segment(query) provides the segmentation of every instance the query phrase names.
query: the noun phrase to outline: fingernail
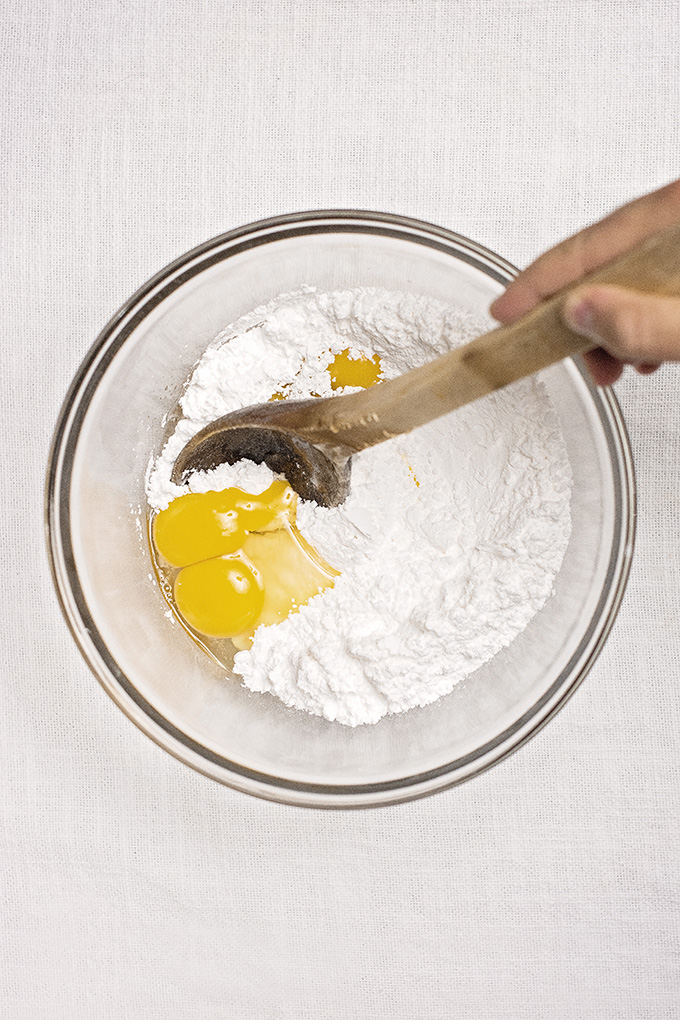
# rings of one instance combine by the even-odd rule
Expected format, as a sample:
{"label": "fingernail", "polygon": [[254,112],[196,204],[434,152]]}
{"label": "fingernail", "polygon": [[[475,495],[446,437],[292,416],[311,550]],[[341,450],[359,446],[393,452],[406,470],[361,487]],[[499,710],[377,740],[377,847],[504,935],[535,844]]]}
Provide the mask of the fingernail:
{"label": "fingernail", "polygon": [[[497,307],[501,301],[501,296],[493,301],[489,307],[489,313],[493,318],[497,318],[496,311]],[[502,309],[502,304],[501,307]]]}
{"label": "fingernail", "polygon": [[595,319],[595,315],[591,305],[585,299],[579,298],[567,299],[563,308],[563,316],[568,326],[578,333],[596,341],[601,339]]}
{"label": "fingernail", "polygon": [[639,363],[635,365],[635,368],[638,373],[642,375],[647,375],[652,374],[657,371],[660,367],[660,363]]}

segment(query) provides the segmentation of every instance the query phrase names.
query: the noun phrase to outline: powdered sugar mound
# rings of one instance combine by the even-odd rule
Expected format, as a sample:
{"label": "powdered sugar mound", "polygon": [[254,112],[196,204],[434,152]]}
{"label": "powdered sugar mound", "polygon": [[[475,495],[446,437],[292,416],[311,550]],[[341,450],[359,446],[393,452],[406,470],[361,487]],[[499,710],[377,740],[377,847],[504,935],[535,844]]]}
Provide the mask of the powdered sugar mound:
{"label": "powdered sugar mound", "polygon": [[[548,599],[569,539],[571,473],[557,418],[541,383],[531,378],[408,434],[353,457],[351,493],[343,507],[327,508],[300,502],[297,523],[306,538],[341,574],[335,584],[277,625],[257,629],[251,650],[237,653],[234,667],[250,690],[273,693],[288,705],[349,725],[376,722],[383,716],[435,701],[513,640]],[[148,488],[150,505],[160,508],[184,488],[169,483],[173,460],[189,436],[209,421],[238,407],[266,400],[278,392],[293,397],[331,394],[327,365],[339,350],[380,356],[385,376],[394,376],[470,339],[489,325],[436,301],[413,295],[364,289],[332,293],[306,292],[285,297],[242,318],[210,347],[193,374],[181,403],[184,416],[150,474]],[[267,468],[244,462],[191,477],[192,492],[236,485],[254,493],[265,489],[273,477]]]}
{"label": "powdered sugar mound", "polygon": [[[454,685],[510,643],[548,599],[568,541],[571,474],[564,456],[545,457],[546,442],[563,451],[540,385],[527,381],[487,400],[482,424],[479,409],[469,407],[440,422],[432,423],[410,435],[367,451],[354,459],[351,496],[342,508],[323,509],[304,503],[297,518],[306,537],[342,574],[333,587],[276,627],[259,629],[252,650],[236,656],[236,668],[251,689],[276,693],[285,702],[351,725],[379,720],[384,714],[427,704],[450,691]],[[320,664],[327,663],[332,675],[320,683]]]}

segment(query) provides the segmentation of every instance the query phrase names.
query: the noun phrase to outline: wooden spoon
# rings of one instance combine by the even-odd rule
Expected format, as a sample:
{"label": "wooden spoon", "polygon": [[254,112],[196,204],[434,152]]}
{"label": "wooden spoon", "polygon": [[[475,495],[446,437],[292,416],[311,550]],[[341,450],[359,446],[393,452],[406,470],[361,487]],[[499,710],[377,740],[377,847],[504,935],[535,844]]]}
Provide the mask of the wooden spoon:
{"label": "wooden spoon", "polygon": [[[593,348],[593,342],[569,330],[559,315],[569,287],[541,304],[513,325],[497,328],[423,366],[359,392],[327,398],[272,402],[237,410],[209,424],[186,444],[173,466],[172,481],[181,482],[194,470],[209,470],[224,462],[233,463],[243,458],[267,464],[273,472],[284,475],[300,496],[326,506],[340,505],[347,497],[350,485],[350,458],[354,453],[415,428],[494,391],[571,356]],[[673,226],[577,282],[579,287],[588,284],[611,284],[660,295],[680,295],[680,226]]]}

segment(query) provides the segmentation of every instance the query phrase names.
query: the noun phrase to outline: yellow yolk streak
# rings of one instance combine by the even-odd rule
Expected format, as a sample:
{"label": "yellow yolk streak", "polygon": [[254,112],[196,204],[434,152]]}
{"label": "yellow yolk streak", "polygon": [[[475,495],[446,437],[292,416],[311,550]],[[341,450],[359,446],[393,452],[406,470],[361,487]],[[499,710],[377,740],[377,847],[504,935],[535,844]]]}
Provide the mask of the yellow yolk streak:
{"label": "yellow yolk streak", "polygon": [[289,525],[278,531],[249,535],[244,544],[243,553],[256,568],[261,576],[264,588],[264,601],[258,620],[232,640],[238,649],[250,647],[255,629],[262,624],[266,626],[280,622],[326,588],[331,587],[339,572],[327,564],[306,541],[294,525]]}

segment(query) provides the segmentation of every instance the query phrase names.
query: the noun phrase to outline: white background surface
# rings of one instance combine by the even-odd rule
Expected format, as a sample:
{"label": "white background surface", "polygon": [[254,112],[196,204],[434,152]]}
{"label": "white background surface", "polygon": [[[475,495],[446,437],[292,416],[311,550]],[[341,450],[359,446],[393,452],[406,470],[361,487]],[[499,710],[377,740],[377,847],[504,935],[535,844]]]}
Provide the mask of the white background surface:
{"label": "white background surface", "polygon": [[465,786],[413,804],[363,813],[325,813],[266,804],[222,788],[174,761],[133,727],[103,693],[75,650],[52,593],[42,536],[42,484],[52,427],[68,383],[102,325],[141,283],[185,250],[222,231],[262,216],[339,205],[393,211],[441,223],[486,244],[518,265],[616,205],[680,175],[678,118],[680,22],[677,3],[395,0],[388,2],[163,2],[159,0],[1,0],[4,250],[2,260],[2,696],[0,721],[3,905],[0,1010],[8,1020],[223,1020],[344,1020],[349,1017],[479,1020],[668,1018],[680,1016],[678,797],[680,492],[678,370],[668,366],[649,380],[629,374],[616,388],[630,428],[640,490],[638,549],[626,600],[606,649],[578,694],[544,731],[511,759]]}

